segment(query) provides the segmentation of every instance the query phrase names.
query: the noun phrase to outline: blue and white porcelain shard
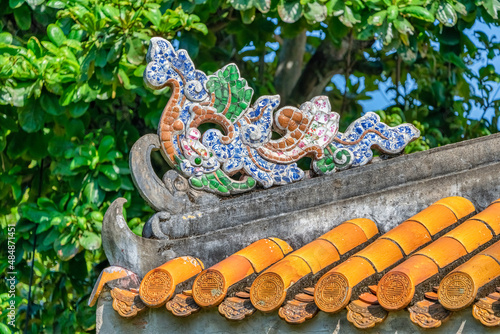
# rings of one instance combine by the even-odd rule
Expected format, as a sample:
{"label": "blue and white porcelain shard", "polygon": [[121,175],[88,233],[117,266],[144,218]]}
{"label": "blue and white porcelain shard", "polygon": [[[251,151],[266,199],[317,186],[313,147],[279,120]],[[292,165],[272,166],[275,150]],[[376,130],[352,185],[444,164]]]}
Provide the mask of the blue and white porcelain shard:
{"label": "blue and white porcelain shard", "polygon": [[[208,76],[196,68],[185,50],[176,51],[168,41],[156,37],[151,39],[147,57],[148,64],[144,74],[144,81],[149,88],[158,90],[170,85],[177,97],[173,103],[172,97],[164,111],[158,129],[161,140],[168,140],[174,148],[169,152],[162,146],[164,155],[170,158],[166,160],[186,178],[202,180],[204,176],[212,175],[211,180],[229,189],[224,195],[241,192],[243,187],[234,189],[220,180],[221,175],[228,177],[237,173],[249,176],[264,188],[296,182],[304,178],[305,173],[297,165],[298,156],[310,156],[313,160],[314,170],[318,171],[316,163],[327,156],[331,156],[336,166],[332,171],[364,165],[373,158],[372,147],[389,154],[400,153],[408,143],[418,138],[420,133],[412,124],[406,124],[390,127],[381,122],[377,114],[369,112],[351,124],[344,133],[338,132],[339,115],[332,111],[327,97],[317,97],[306,103],[290,117],[290,122],[296,122],[295,117],[306,118],[310,121],[276,130],[275,117],[286,108],[276,110],[280,102],[280,96],[261,96],[250,106],[253,91],[241,77],[236,65],[230,64]],[[209,122],[220,124],[227,133],[211,128],[202,134],[193,123],[199,124]],[[271,139],[273,129],[290,138],[278,149],[276,140]],[[219,186],[202,188],[222,195]],[[279,159],[284,155],[288,159]]]}
{"label": "blue and white porcelain shard", "polygon": [[380,117],[375,113],[369,112],[352,123],[344,133],[338,133],[331,145],[338,149],[346,149],[352,152],[354,158],[351,167],[366,165],[373,157],[372,147],[376,146],[381,152],[389,154],[398,154],[405,148],[408,143],[416,139],[420,136],[419,130],[411,124],[402,124],[395,127],[390,127],[384,123],[380,122]]}

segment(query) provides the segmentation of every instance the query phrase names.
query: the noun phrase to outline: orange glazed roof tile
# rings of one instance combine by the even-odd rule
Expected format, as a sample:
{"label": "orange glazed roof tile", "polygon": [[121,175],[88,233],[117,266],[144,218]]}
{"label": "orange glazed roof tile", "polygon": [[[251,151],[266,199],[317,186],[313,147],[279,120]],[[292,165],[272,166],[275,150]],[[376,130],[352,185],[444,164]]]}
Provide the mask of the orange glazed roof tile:
{"label": "orange glazed roof tile", "polygon": [[[500,207],[497,203],[493,203],[482,212],[469,219],[423,249],[419,251],[383,276],[378,285],[378,294],[380,305],[386,309],[392,311],[399,310],[407,306],[412,300],[414,296],[416,286],[437,274],[442,269],[452,264],[459,259],[477,250],[482,246],[487,244],[493,240],[494,235],[491,226],[495,226],[500,223],[500,215],[495,214]],[[486,221],[476,219],[477,215],[483,217]],[[432,270],[433,265],[437,266],[436,270]]]}
{"label": "orange glazed roof tile", "polygon": [[[110,288],[114,308],[122,317],[132,317],[149,307],[164,306],[176,316],[186,317],[203,307],[218,306],[218,312],[229,320],[242,320],[251,316],[257,309],[266,312],[278,311],[279,316],[289,323],[300,324],[314,317],[320,311],[332,313],[347,307],[347,319],[357,328],[369,328],[375,326],[388,316],[388,311],[401,309],[410,304],[420,283],[440,273],[442,269],[452,265],[457,266],[449,274],[441,279],[438,292],[426,291],[423,299],[411,307],[409,317],[421,327],[434,328],[450,316],[449,310],[455,311],[469,306],[476,301],[478,289],[500,277],[500,240],[459,266],[457,260],[498,239],[500,231],[500,199],[493,202],[484,210],[471,218],[476,209],[469,200],[456,196],[441,199],[403,222],[372,242],[379,232],[376,224],[369,219],[361,218],[348,220],[295,251],[285,240],[274,238],[260,239],[203,271],[203,260],[188,256],[174,259],[150,271],[139,283],[132,283],[126,288],[115,286],[113,282],[137,276],[124,268],[116,267],[103,270],[88,304],[94,304],[103,289]],[[491,293],[474,305],[474,317],[484,323],[489,323],[483,315],[497,295]],[[302,287],[289,296],[290,288],[306,277],[314,286]],[[350,300],[354,286],[361,289],[357,300]],[[349,257],[342,257],[358,247],[362,249]],[[381,277],[377,285],[373,285],[373,279]],[[337,265],[324,274],[327,269],[336,264]],[[451,228],[445,235],[437,237]]]}

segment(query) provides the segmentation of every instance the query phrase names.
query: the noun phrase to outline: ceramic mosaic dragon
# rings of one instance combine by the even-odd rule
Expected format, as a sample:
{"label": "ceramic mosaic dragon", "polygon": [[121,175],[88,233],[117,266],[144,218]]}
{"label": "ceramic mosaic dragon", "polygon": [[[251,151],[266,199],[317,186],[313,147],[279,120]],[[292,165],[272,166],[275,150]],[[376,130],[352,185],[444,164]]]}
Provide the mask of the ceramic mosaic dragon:
{"label": "ceramic mosaic dragon", "polygon": [[[175,51],[169,42],[161,38],[152,38],[147,57],[148,64],[144,74],[145,83],[151,88],[157,90],[169,86],[173,92],[159,122],[158,132],[163,156],[170,165],[188,179],[192,188],[227,195],[248,191],[259,184],[265,188],[291,183],[303,179],[306,173],[297,166],[297,161],[304,157],[312,157],[312,169],[319,174],[327,174],[350,167],[361,166],[369,162],[374,157],[370,147],[377,147],[381,152],[392,154],[400,153],[408,143],[419,137],[419,131],[412,124],[403,124],[392,128],[381,122],[377,114],[369,112],[351,124],[344,133],[339,132],[339,115],[331,110],[327,96],[318,96],[296,108],[287,106],[276,111],[281,101],[279,95],[259,97],[252,105],[253,89],[249,87],[246,80],[242,78],[236,65],[230,64],[208,76],[196,68],[185,50]],[[202,134],[197,127],[204,123],[216,123],[223,129],[224,133],[216,129],[209,129]],[[283,135],[278,139],[271,139],[273,131]],[[238,181],[230,177],[237,173],[243,175]]]}

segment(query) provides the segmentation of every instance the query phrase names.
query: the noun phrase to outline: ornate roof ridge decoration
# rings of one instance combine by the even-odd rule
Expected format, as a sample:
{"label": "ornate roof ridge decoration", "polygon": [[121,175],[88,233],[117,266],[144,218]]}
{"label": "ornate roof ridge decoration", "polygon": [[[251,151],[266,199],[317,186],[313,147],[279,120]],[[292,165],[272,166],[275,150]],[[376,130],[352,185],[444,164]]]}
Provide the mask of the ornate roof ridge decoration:
{"label": "ornate roof ridge decoration", "polygon": [[[387,154],[399,154],[406,145],[420,136],[419,130],[411,124],[402,124],[392,128],[380,121],[380,117],[372,112],[368,112],[349,126],[344,133],[339,132],[339,114],[331,110],[330,103],[326,96],[315,97],[298,108],[288,106],[277,109],[281,98],[277,95],[260,97],[251,105],[253,90],[241,76],[236,64],[228,64],[211,75],[207,75],[195,67],[187,52],[183,50],[175,51],[169,41],[156,37],[151,39],[147,57],[148,64],[144,74],[145,84],[152,89],[160,90],[168,86],[172,93],[160,119],[158,133],[159,144],[162,155],[175,172],[165,176],[163,182],[156,177],[149,161],[149,154],[158,142],[152,137],[147,135],[139,139],[137,147],[132,149],[131,160],[146,168],[131,168],[134,181],[147,202],[158,211],[179,213],[186,204],[186,191],[202,202],[203,196],[195,191],[209,192],[224,196],[247,192],[259,185],[265,188],[292,183],[304,179],[306,173],[297,166],[297,161],[306,156],[312,158],[312,170],[319,175],[330,174],[343,169],[365,165],[373,158],[372,146]],[[203,134],[196,128],[204,123],[214,123],[221,126],[224,133],[216,129],[209,129]],[[273,131],[283,135],[278,139],[270,139]],[[237,173],[243,175],[238,180],[230,178]],[[169,204],[163,201],[177,196]],[[141,161],[141,156],[147,160],[147,166]]]}
{"label": "ornate roof ridge decoration", "polygon": [[306,288],[300,293],[296,294],[294,298],[288,301],[285,305],[280,308],[278,313],[280,317],[288,323],[293,324],[300,324],[312,318],[318,314],[319,310],[314,301],[314,288]]}
{"label": "ornate roof ridge decoration", "polygon": [[472,313],[474,318],[478,320],[484,325],[489,327],[500,326],[500,287],[496,287],[496,292],[492,293],[485,297],[481,299],[473,305]]}
{"label": "ornate roof ridge decoration", "polygon": [[242,320],[246,317],[251,315],[257,310],[252,304],[250,300],[250,287],[245,287],[244,291],[240,291],[236,293],[233,297],[228,297],[218,306],[218,310],[220,314],[229,320]]}
{"label": "ornate roof ridge decoration", "polygon": [[360,298],[351,302],[346,306],[347,310],[347,320],[352,323],[356,327],[362,329],[372,328],[377,324],[383,322],[386,318],[389,313],[379,305],[377,297],[373,294],[368,292],[361,295],[360,294]]}
{"label": "ornate roof ridge decoration", "polygon": [[186,290],[181,293],[176,295],[173,299],[169,300],[166,304],[166,307],[168,311],[172,312],[172,314],[178,317],[186,317],[201,310],[201,307],[196,304],[192,295],[192,290]]}
{"label": "ornate roof ridge decoration", "polygon": [[425,298],[422,300],[417,302],[412,306],[408,308],[410,314],[410,318],[412,322],[423,328],[427,329],[440,327],[443,323],[449,319],[453,312],[446,309],[442,306],[438,300],[437,292],[439,287],[434,287],[433,290],[435,291],[425,293]]}

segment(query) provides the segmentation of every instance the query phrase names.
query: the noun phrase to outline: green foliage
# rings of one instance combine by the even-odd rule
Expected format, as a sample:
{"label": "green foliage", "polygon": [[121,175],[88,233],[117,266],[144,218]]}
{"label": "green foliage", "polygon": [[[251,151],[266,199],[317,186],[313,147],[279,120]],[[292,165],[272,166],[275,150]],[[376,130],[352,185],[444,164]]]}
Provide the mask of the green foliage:
{"label": "green foliage", "polygon": [[[131,146],[140,136],[140,132],[151,132],[168,97],[154,94],[144,88],[142,80],[148,41],[151,36],[162,35],[171,38],[180,31],[208,32],[196,15],[186,13],[180,8],[162,10],[162,1],[108,2],[101,4],[94,1],[75,1],[69,0],[32,3],[10,2],[10,8],[4,9],[0,42],[0,101],[1,107],[0,148],[1,165],[0,174],[0,220],[3,231],[10,224],[16,224],[16,267],[19,271],[17,289],[20,298],[18,308],[27,302],[30,255],[33,249],[34,233],[37,233],[32,312],[34,316],[29,325],[31,332],[77,332],[90,330],[95,327],[95,310],[87,307],[87,298],[99,272],[105,264],[100,235],[104,212],[111,201],[120,196],[127,198],[131,227],[140,235],[143,221],[150,211],[134,190],[128,165],[128,153]],[[26,314],[18,314],[18,327],[24,329]],[[6,240],[1,239],[2,253],[7,250]]]}
{"label": "green foliage", "polygon": [[[393,105],[378,111],[383,121],[392,126],[409,121],[420,129],[423,137],[405,148],[408,153],[497,132],[500,113],[500,100],[494,88],[500,77],[492,62],[500,51],[500,41],[478,29],[475,33],[480,44],[475,44],[464,31],[480,21],[498,28],[499,0],[443,0],[437,1],[341,0],[145,0],[100,2],[93,0],[2,0],[0,16],[0,227],[4,232],[9,224],[16,224],[16,249],[18,328],[25,327],[31,257],[36,235],[31,313],[28,327],[32,333],[70,333],[92,331],[95,326],[95,309],[87,306],[88,297],[99,272],[107,265],[100,238],[103,216],[110,203],[118,197],[125,197],[129,226],[140,235],[143,223],[152,213],[134,189],[128,166],[129,149],[142,134],[154,132],[169,95],[168,91],[153,92],[145,88],[142,77],[149,40],[153,35],[167,38],[188,51],[199,69],[217,76],[207,85],[210,91],[223,95],[234,107],[230,119],[237,118],[244,106],[250,104],[253,90],[256,97],[276,93],[275,77],[281,57],[302,50],[288,49],[283,39],[295,38],[306,30],[317,32],[307,37],[301,65],[289,71],[307,72],[312,57],[326,42],[346,51],[339,61],[317,66],[312,73],[325,67],[327,73],[343,74],[346,85],[326,81],[317,91],[326,90],[334,110],[341,114],[341,130],[362,114],[362,102],[370,99],[370,93],[378,91],[380,82],[390,82],[386,93],[393,95]],[[193,186],[222,192],[256,186],[253,179],[235,182],[223,174],[190,179]],[[326,172],[339,168],[329,152],[320,167]],[[483,53],[487,57],[476,72],[469,68]],[[469,119],[473,105],[485,113],[477,120]],[[8,243],[1,233],[0,254],[5,258]],[[236,63],[241,70],[241,79],[233,66],[215,72],[230,62]],[[1,293],[0,308],[5,309],[6,294]],[[364,42],[366,46],[355,49],[353,42]],[[5,274],[7,263],[1,263],[0,270]],[[370,48],[374,41],[380,41],[380,47]],[[307,84],[296,92],[306,92]],[[336,160],[341,161],[341,152],[337,152]],[[215,107],[222,111],[225,103]],[[5,324],[5,312],[0,319]]]}

